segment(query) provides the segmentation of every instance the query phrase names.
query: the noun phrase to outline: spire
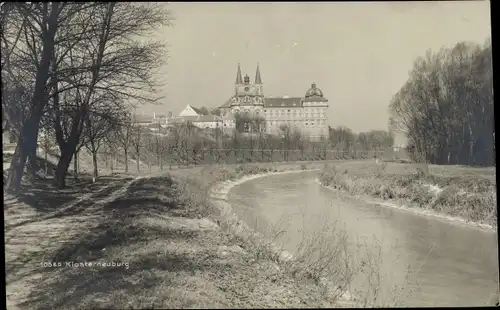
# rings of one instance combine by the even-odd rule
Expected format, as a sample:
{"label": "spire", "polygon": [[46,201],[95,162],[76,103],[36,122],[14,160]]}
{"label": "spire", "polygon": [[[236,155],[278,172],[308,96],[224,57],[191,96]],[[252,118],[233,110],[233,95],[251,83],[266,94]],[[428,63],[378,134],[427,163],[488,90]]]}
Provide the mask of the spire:
{"label": "spire", "polygon": [[255,80],[255,84],[262,84],[261,76],[259,67],[259,63],[257,64],[256,75]]}
{"label": "spire", "polygon": [[241,72],[240,63],[238,63],[238,68],[236,80],[236,84],[243,84],[242,76]]}

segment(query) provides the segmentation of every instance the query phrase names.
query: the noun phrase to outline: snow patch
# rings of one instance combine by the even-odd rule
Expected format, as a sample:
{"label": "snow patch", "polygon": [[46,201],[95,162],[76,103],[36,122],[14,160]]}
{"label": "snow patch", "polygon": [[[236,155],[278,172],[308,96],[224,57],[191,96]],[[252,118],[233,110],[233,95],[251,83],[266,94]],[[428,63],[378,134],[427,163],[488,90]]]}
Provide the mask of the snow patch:
{"label": "snow patch", "polygon": [[[412,208],[404,204],[400,205],[390,202],[377,200],[370,198],[364,197],[363,200],[367,203],[373,204],[384,207],[388,207],[397,209],[405,211],[409,211],[417,214],[423,216],[433,217],[438,220],[444,220],[454,224],[477,228],[487,230],[489,231],[497,229],[495,227],[489,224],[478,222],[473,222],[460,217],[443,214],[432,210],[420,208]],[[319,179],[316,178],[315,180],[317,184],[326,188],[337,191],[339,191],[331,187],[322,185]]]}
{"label": "snow patch", "polygon": [[440,188],[438,185],[430,184],[423,184],[423,186],[428,188],[429,192],[430,193],[434,195],[434,196],[438,196],[444,189]]}

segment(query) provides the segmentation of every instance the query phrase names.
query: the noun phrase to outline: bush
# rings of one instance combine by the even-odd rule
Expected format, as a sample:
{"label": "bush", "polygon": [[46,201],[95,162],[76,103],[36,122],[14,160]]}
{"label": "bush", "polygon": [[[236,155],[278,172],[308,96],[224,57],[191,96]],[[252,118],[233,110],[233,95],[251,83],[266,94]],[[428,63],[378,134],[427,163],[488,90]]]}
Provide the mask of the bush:
{"label": "bush", "polygon": [[[470,220],[484,222],[495,226],[497,216],[496,207],[496,184],[490,180],[468,175],[450,176],[431,175],[427,164],[412,165],[418,172],[405,175],[404,166],[401,174],[387,174],[387,164],[377,165],[377,170],[371,175],[364,173],[353,175],[338,172],[335,166],[325,165],[318,178],[322,185],[331,187],[345,192],[352,195],[363,194],[386,200],[391,199],[401,199],[415,206],[423,208],[430,208],[438,212],[461,217]],[[433,191],[430,186],[437,186],[441,191]]]}

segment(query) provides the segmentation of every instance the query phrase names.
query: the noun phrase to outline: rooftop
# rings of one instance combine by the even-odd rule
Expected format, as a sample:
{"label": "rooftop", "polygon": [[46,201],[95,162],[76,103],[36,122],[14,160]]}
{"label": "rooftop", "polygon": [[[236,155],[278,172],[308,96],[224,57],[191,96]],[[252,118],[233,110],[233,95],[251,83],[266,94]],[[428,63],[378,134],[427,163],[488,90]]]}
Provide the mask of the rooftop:
{"label": "rooftop", "polygon": [[294,107],[298,108],[302,106],[301,102],[303,98],[297,97],[286,97],[288,98],[280,97],[273,97],[269,98],[265,98],[264,101],[264,107],[277,107],[275,108],[283,107]]}

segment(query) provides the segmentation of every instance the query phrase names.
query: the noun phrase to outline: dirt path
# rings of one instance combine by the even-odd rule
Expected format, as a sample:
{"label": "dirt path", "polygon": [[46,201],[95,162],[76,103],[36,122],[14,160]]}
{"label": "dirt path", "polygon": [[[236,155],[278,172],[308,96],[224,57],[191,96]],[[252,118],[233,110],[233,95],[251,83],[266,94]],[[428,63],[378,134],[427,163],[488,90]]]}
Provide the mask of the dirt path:
{"label": "dirt path", "polygon": [[[36,201],[6,201],[6,257],[7,307],[13,309],[144,308],[226,308],[328,307],[333,304],[324,297],[322,288],[308,282],[297,281],[270,258],[256,255],[259,249],[224,229],[217,222],[201,214],[208,214],[207,197],[194,200],[199,190],[194,183],[182,189],[183,194],[169,176],[147,177],[109,180],[88,194],[64,193],[72,198],[47,207],[43,202],[63,193],[54,192],[52,197],[43,191],[35,193]],[[200,174],[200,170],[194,169],[188,173]]]}
{"label": "dirt path", "polygon": [[[99,211],[99,206],[108,203],[126,191],[137,179],[122,179],[114,180],[95,191],[85,194],[59,206],[55,211],[45,212],[35,209],[27,199],[15,199],[9,196],[4,202],[5,208],[5,234],[7,307],[14,310],[20,304],[27,300],[27,296],[32,289],[39,285],[38,281],[44,274],[44,263],[49,263],[50,259],[47,255],[53,252],[64,243],[75,239],[78,235],[87,230],[98,222],[97,220],[101,215]],[[44,198],[33,191],[32,195],[40,204]],[[84,216],[73,216],[85,209]],[[52,197],[44,197],[48,200],[57,203]]]}

